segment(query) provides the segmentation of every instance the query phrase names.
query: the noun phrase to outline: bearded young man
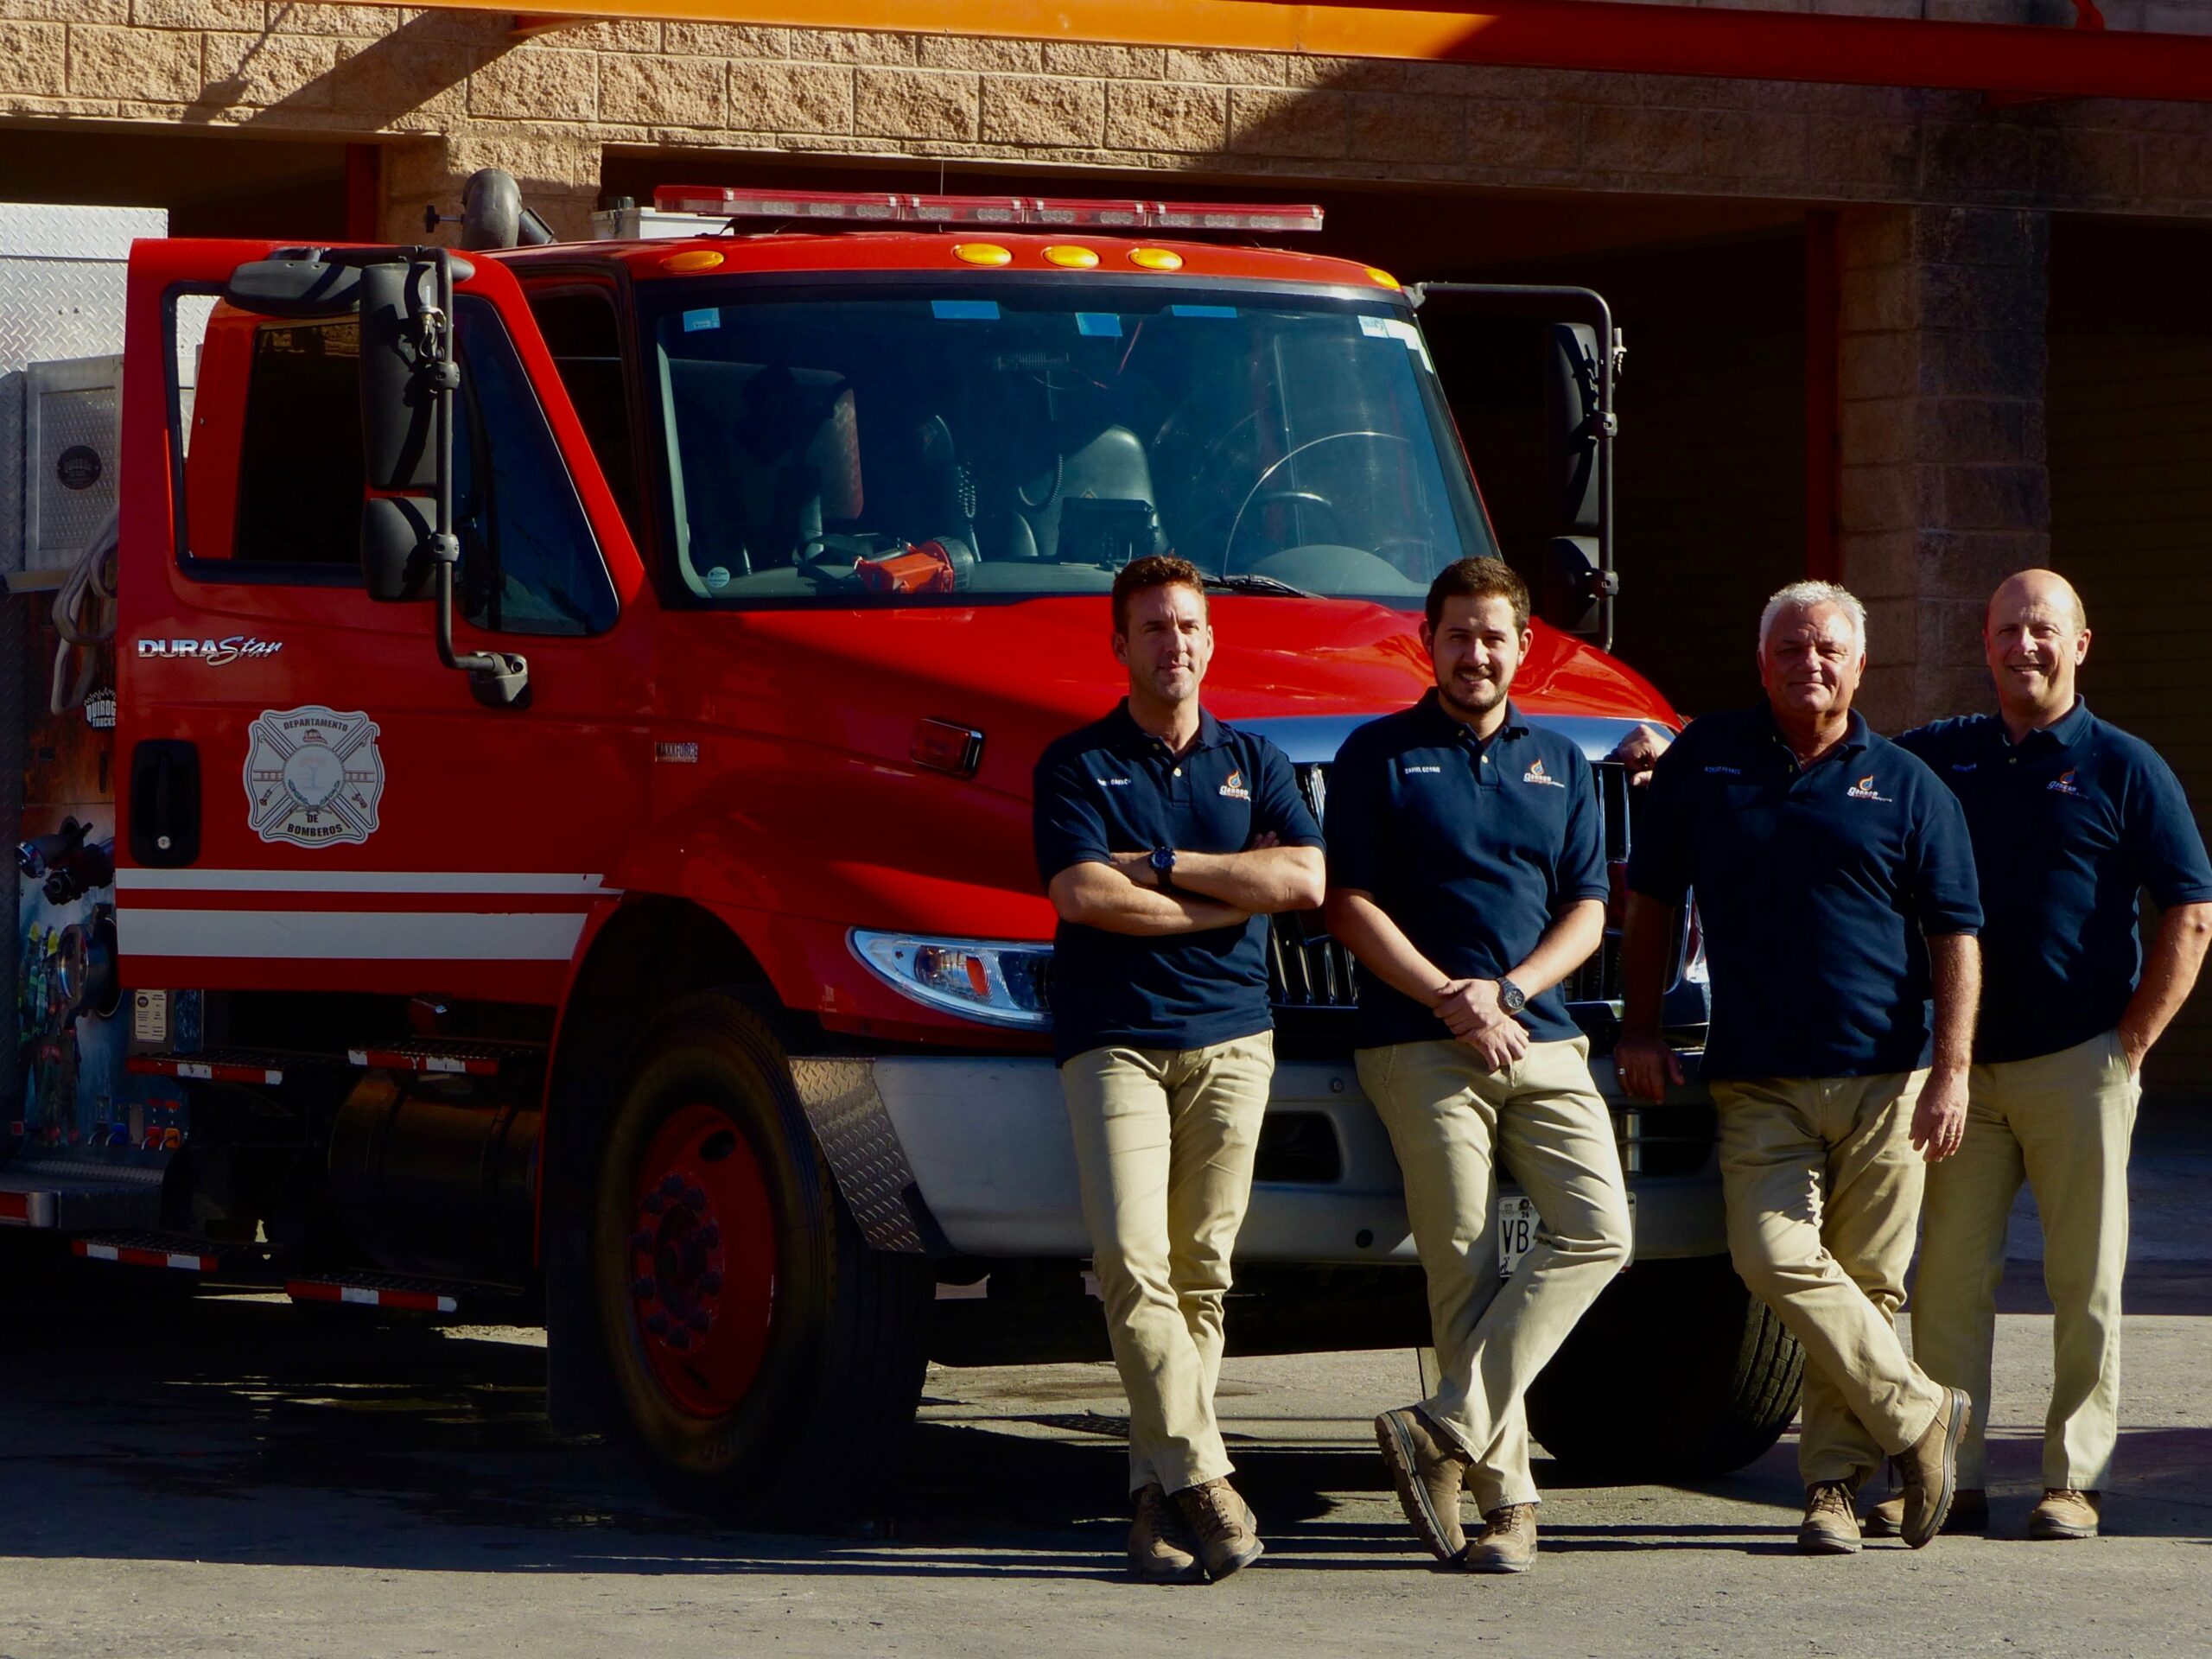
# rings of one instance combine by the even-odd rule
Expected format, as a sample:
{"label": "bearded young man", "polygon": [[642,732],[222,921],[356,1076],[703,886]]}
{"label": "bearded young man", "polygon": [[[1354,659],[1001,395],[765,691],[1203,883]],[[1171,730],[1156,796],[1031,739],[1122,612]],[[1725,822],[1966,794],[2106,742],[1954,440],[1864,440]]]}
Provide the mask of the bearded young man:
{"label": "bearded young man", "polygon": [[[1346,739],[1330,775],[1330,930],[1360,963],[1357,1071],[1391,1138],[1403,1175],[1408,1213],[1427,1284],[1440,1386],[1433,1398],[1379,1415],[1376,1435],[1408,1521],[1438,1559],[1484,1573],[1526,1571],[1536,1553],[1536,1504],[1522,1399],[1528,1387],[1628,1257],[1631,1241],[1626,1191],[1611,1117],[1587,1069],[1588,1042],[1569,1017],[1558,986],[1600,945],[1608,889],[1599,806],[1590,765],[1573,741],[1531,725],[1509,699],[1514,676],[1531,642],[1526,585],[1502,561],[1476,557],[1450,565],[1430,587],[1421,633],[1436,683],[1413,708],[1363,726]],[[1501,1158],[1534,1201],[1542,1222],[1535,1244],[1501,1287],[1492,1217]],[[1461,1520],[1461,1491],[1471,1490],[1485,1525],[1471,1543]]]}
{"label": "bearded young man", "polygon": [[1198,701],[1214,644],[1202,575],[1181,558],[1153,555],[1119,572],[1112,590],[1113,651],[1128,670],[1128,696],[1109,715],[1052,743],[1035,768],[1033,825],[1038,866],[1057,912],[1052,991],[1054,1039],[1109,1338],[1130,1408],[1131,1571],[1147,1582],[1225,1578],[1263,1553],[1255,1521],[1227,1478],[1232,1470],[1214,1414],[1232,1249],[1244,1215],[1274,1064],[1265,946],[1268,914],[1317,906],[1323,893],[1322,838],[1284,754],[1264,739],[1217,721]]}

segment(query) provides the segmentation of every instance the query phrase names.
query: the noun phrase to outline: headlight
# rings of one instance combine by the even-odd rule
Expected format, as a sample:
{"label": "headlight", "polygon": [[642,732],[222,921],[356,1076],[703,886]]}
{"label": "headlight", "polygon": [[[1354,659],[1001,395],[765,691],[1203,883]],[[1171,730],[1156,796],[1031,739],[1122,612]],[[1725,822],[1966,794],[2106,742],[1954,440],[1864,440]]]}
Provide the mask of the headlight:
{"label": "headlight", "polygon": [[852,950],[860,961],[901,994],[926,1006],[987,1024],[1039,1030],[1050,1027],[1049,978],[1052,951],[1048,944],[922,937],[855,929],[849,935]]}

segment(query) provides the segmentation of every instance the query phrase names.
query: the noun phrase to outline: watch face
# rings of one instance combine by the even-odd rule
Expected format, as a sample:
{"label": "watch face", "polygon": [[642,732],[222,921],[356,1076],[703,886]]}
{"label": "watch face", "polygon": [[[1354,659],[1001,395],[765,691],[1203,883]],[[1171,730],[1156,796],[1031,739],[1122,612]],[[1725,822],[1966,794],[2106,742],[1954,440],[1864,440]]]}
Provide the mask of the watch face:
{"label": "watch face", "polygon": [[1516,1014],[1524,1009],[1526,1000],[1524,993],[1510,981],[1500,981],[1500,1004],[1507,1013]]}

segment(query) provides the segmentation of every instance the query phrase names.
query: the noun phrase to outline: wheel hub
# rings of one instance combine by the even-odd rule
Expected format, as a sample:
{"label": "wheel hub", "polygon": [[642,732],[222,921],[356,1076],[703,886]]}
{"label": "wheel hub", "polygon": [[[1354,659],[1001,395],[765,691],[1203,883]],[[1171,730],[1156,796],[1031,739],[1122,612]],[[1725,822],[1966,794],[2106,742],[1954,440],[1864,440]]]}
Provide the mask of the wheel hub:
{"label": "wheel hub", "polygon": [[774,1299],[775,1243],[765,1182],[750,1147],[721,1109],[701,1103],[678,1109],[657,1133],[639,1168],[628,1249],[631,1295],[639,1334],[651,1370],[677,1403],[694,1415],[721,1416],[743,1401],[765,1352]]}

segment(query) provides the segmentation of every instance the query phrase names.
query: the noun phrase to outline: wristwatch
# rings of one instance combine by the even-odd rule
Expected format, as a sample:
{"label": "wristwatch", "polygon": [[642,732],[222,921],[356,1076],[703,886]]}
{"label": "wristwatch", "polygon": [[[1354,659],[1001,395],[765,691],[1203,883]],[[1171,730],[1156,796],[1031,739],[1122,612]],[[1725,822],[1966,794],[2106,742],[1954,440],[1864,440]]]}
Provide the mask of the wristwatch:
{"label": "wristwatch", "polygon": [[1499,1007],[1507,1015],[1519,1015],[1526,1007],[1527,998],[1522,989],[1509,978],[1501,976],[1495,982],[1497,988]]}
{"label": "wristwatch", "polygon": [[1172,847],[1162,846],[1154,849],[1149,855],[1148,862],[1158,879],[1160,888],[1164,891],[1173,890],[1174,886],[1173,874],[1176,861],[1176,852]]}

